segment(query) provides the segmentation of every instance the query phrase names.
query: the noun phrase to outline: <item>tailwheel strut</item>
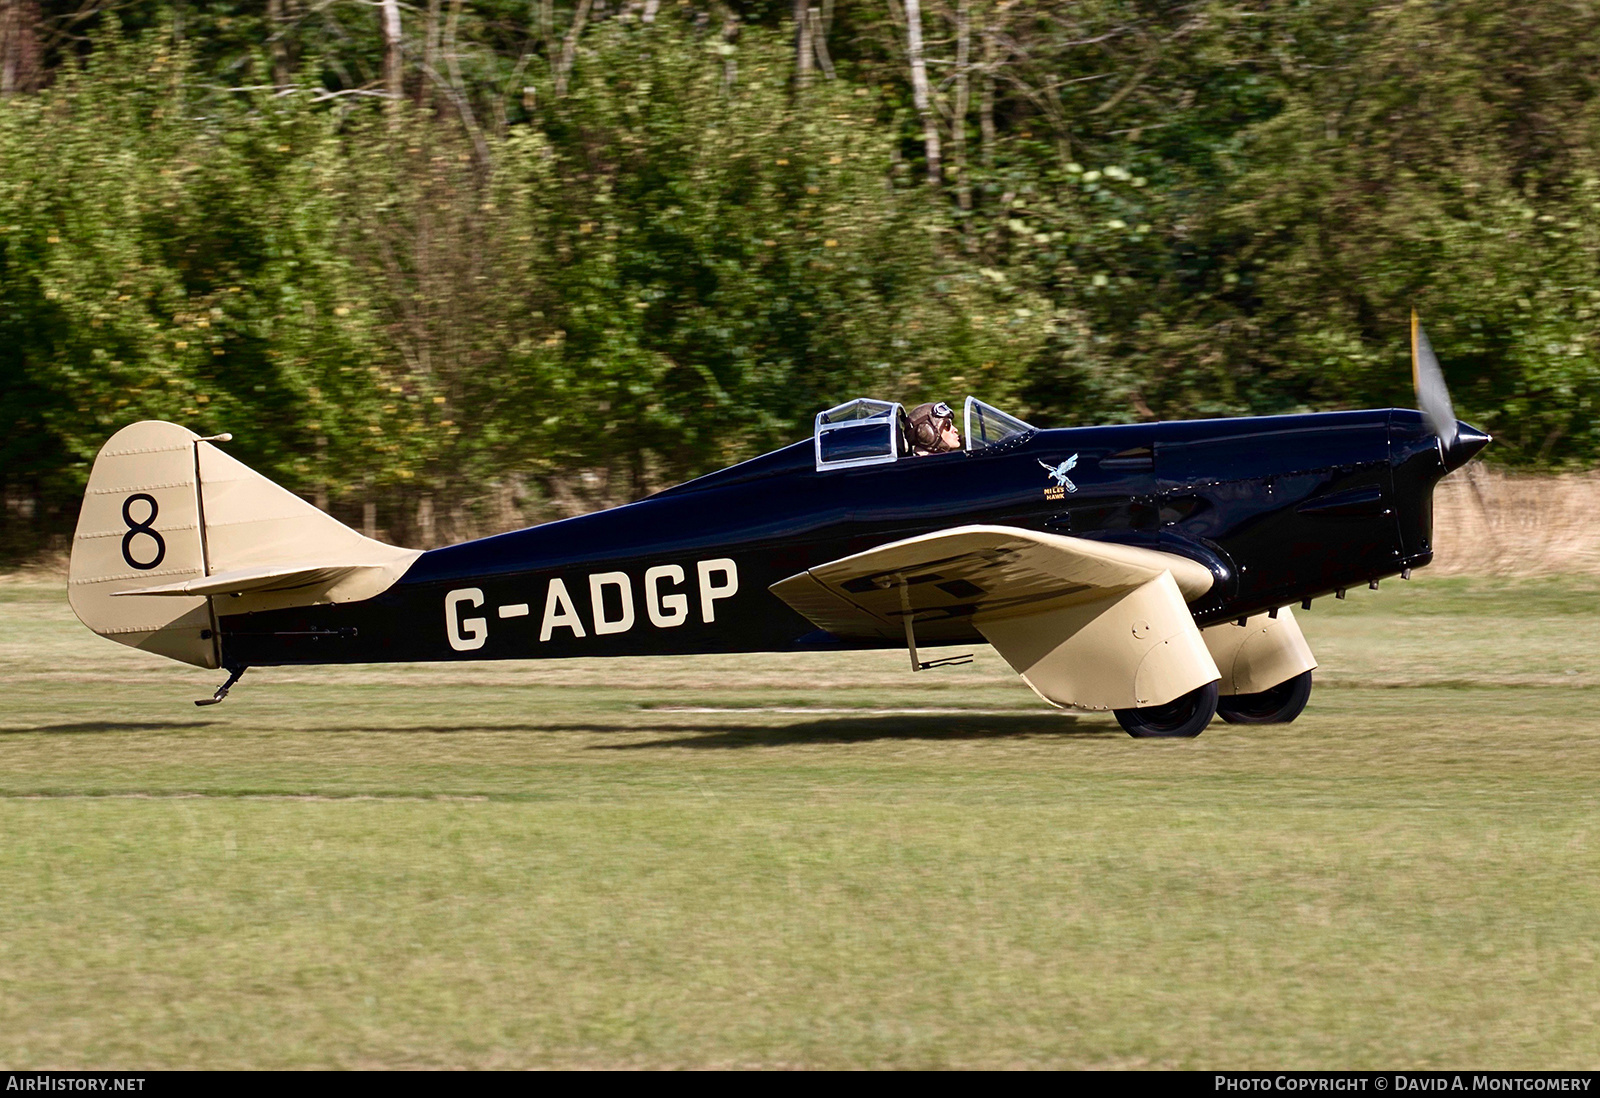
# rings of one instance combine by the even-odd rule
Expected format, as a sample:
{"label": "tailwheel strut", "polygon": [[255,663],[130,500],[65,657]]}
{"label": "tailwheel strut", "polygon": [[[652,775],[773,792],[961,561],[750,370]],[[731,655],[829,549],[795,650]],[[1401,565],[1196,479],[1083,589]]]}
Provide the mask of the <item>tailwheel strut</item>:
{"label": "tailwheel strut", "polygon": [[245,665],[227,667],[230,673],[227,679],[214,693],[211,698],[195,700],[195,706],[208,706],[218,704],[226,698],[231,688],[240,679],[247,669]]}

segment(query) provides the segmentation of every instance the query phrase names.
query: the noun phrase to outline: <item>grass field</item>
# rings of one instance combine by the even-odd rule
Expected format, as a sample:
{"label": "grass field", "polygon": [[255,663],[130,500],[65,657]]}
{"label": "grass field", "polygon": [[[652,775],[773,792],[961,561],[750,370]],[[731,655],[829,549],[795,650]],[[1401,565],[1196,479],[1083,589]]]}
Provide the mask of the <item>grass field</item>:
{"label": "grass field", "polygon": [[1194,742],[1132,741],[1109,718],[1049,711],[985,648],[973,665],[910,676],[901,654],[251,672],[222,707],[193,708],[220,679],[95,639],[70,616],[58,581],[13,577],[0,595],[0,1067],[593,1066],[1600,1067],[1600,580],[1416,579],[1301,614],[1322,667],[1309,711],[1291,727],[1213,726]]}

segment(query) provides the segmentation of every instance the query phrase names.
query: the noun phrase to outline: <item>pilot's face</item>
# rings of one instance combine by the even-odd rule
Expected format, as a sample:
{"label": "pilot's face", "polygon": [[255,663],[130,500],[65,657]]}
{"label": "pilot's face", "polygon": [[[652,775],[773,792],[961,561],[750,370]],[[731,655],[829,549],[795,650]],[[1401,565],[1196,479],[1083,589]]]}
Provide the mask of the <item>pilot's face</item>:
{"label": "pilot's face", "polygon": [[942,444],[949,450],[958,450],[962,447],[960,435],[952,420],[946,420],[943,425],[940,437]]}

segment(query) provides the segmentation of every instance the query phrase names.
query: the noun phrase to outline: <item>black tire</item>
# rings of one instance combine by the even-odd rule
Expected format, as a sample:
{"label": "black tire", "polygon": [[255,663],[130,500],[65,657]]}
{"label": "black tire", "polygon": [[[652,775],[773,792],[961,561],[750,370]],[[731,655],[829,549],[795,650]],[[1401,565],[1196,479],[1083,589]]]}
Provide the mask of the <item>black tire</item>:
{"label": "black tire", "polygon": [[1217,712],[1219,693],[1218,682],[1211,682],[1164,705],[1114,710],[1114,716],[1128,734],[1136,738],[1192,738],[1199,735]]}
{"label": "black tire", "polygon": [[1312,672],[1308,670],[1267,690],[1255,693],[1221,696],[1218,706],[1218,714],[1225,721],[1232,724],[1266,724],[1287,723],[1296,719],[1304,709],[1310,696],[1312,687]]}

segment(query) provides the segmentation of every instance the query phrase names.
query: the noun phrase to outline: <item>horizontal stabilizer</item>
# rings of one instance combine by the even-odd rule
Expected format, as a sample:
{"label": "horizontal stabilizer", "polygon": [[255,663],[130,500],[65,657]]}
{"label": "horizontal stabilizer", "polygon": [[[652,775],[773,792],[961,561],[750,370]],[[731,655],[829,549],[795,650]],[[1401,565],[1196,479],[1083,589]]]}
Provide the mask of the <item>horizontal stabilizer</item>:
{"label": "horizontal stabilizer", "polygon": [[122,590],[113,592],[113,597],[134,596],[205,596],[288,591],[317,586],[327,586],[363,571],[382,572],[385,566],[369,565],[307,565],[261,566],[239,569],[174,583]]}

